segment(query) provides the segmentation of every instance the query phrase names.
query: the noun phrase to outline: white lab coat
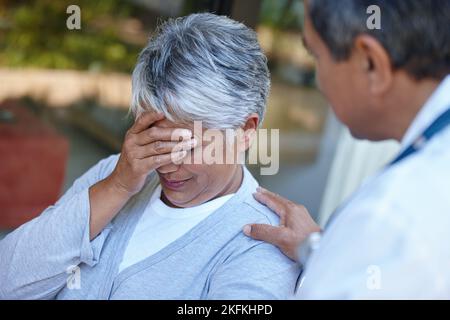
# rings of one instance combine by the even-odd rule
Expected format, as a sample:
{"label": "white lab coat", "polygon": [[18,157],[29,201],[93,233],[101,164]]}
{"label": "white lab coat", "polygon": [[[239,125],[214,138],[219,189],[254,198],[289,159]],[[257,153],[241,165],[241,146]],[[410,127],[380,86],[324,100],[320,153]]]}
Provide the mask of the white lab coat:
{"label": "white lab coat", "polygon": [[[450,127],[448,127],[432,138],[423,149],[395,165],[384,169],[363,185],[337,214],[323,233],[318,246],[311,254],[307,262],[295,298],[308,299],[429,299],[450,299]],[[402,150],[412,144],[436,118],[450,107],[450,75],[448,75],[428,100],[411,125],[402,141]]]}

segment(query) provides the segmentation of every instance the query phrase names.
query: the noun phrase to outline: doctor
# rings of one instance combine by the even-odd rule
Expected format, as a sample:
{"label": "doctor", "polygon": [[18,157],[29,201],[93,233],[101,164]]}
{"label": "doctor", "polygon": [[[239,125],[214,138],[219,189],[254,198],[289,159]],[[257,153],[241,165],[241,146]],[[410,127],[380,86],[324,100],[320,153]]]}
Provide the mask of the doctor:
{"label": "doctor", "polygon": [[[299,298],[316,299],[405,298],[450,298],[450,28],[450,1],[432,0],[377,0],[363,1],[305,0],[304,43],[317,61],[317,78],[321,89],[341,121],[348,126],[354,137],[376,141],[396,138],[403,148],[398,157],[371,179],[334,213],[322,233],[305,208],[262,188],[254,197],[282,217],[280,227],[253,224],[244,227],[244,234],[275,244],[289,257],[299,261],[304,270],[297,292]],[[369,30],[366,25],[368,5],[377,4],[381,10],[381,29]]]}

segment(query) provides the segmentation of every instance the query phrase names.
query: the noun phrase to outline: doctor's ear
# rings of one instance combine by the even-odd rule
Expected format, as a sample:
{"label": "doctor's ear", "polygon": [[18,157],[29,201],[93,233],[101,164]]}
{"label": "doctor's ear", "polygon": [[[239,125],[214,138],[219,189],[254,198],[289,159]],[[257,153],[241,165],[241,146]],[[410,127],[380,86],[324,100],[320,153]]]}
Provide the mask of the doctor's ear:
{"label": "doctor's ear", "polygon": [[252,143],[254,137],[258,128],[260,119],[258,114],[254,113],[253,113],[248,116],[246,121],[243,126],[239,129],[239,133],[237,135],[238,144],[239,148],[239,151],[244,152],[249,149]]}
{"label": "doctor's ear", "polygon": [[390,58],[388,53],[379,41],[372,36],[363,34],[356,37],[354,44],[354,53],[358,59],[359,68],[365,73],[367,77],[369,90],[374,94],[382,94],[388,90],[392,86],[393,80],[393,70]]}

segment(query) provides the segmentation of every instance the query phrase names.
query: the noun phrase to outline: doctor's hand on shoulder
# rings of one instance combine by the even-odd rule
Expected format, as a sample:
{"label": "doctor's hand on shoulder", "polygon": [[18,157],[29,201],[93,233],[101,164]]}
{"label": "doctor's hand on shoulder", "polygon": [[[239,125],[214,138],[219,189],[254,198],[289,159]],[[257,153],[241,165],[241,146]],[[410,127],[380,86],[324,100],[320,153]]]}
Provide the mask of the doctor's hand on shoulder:
{"label": "doctor's hand on shoulder", "polygon": [[261,224],[251,224],[244,226],[243,231],[246,235],[257,240],[261,240],[272,244],[278,247],[286,256],[295,261],[300,261],[297,252],[300,245],[310,234],[321,231],[320,227],[314,221],[305,207],[295,203],[272,192],[260,187],[254,195],[255,199],[269,208],[277,214],[280,218],[280,225],[276,226]]}

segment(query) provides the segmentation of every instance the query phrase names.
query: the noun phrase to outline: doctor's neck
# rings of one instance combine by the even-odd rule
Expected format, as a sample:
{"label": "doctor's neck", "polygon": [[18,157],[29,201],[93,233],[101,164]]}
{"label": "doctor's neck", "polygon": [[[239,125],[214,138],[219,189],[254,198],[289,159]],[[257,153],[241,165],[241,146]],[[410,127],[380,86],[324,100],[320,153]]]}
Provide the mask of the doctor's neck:
{"label": "doctor's neck", "polygon": [[382,104],[383,121],[379,122],[379,126],[380,138],[375,140],[394,139],[400,142],[424,105],[439,85],[440,80],[430,78],[418,80],[412,78],[405,73],[397,75],[389,94],[387,94]]}

